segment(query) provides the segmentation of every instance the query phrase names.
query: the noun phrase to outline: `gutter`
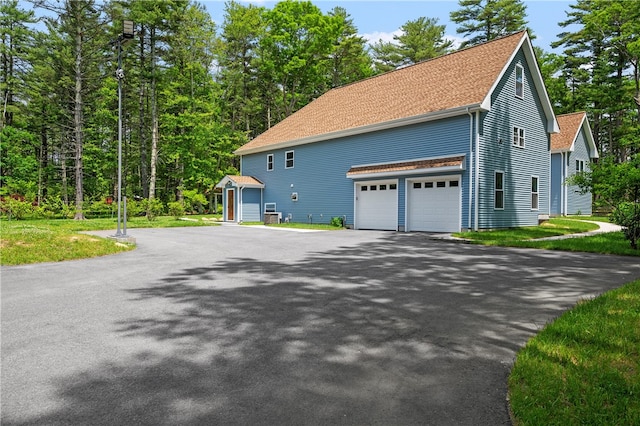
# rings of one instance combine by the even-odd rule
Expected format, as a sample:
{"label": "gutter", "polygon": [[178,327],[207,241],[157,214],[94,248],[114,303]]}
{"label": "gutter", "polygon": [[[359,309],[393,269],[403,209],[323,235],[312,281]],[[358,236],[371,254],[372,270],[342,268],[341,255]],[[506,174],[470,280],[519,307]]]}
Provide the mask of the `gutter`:
{"label": "gutter", "polygon": [[468,225],[467,229],[472,229],[472,208],[474,199],[473,194],[473,184],[474,180],[473,176],[474,168],[473,163],[474,159],[473,142],[473,115],[467,106],[467,113],[470,119],[469,130],[469,198]]}
{"label": "gutter", "polygon": [[478,216],[479,212],[479,202],[478,204],[479,196],[479,143],[480,135],[479,131],[480,115],[480,111],[477,109],[476,113],[475,152],[476,152],[475,159],[475,180],[474,184],[475,198],[475,209],[474,226],[473,230],[478,232],[479,226],[479,220]]}

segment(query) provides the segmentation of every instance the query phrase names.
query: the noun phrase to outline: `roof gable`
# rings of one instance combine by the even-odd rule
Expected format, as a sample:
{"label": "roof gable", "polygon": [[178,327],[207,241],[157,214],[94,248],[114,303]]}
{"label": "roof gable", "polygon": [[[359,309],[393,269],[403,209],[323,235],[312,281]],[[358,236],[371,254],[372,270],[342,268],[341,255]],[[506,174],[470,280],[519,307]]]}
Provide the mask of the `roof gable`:
{"label": "roof gable", "polygon": [[264,184],[257,179],[251,176],[227,175],[216,185],[216,188],[223,188],[227,186],[227,185],[236,187],[253,188],[264,188]]}
{"label": "roof gable", "polygon": [[589,146],[589,151],[592,159],[599,157],[585,111],[556,116],[561,132],[551,135],[551,153],[570,152],[574,151],[575,146],[575,142],[581,130],[584,130],[585,137]]}
{"label": "roof gable", "polygon": [[524,46],[525,55],[534,76],[534,83],[543,97],[542,102],[552,131],[557,128],[555,117],[546,93],[527,33],[524,31],[465,49],[341,87],[332,89],[237,150],[236,154],[242,155],[298,145],[417,123],[466,113],[471,110],[489,110],[491,95],[497,84],[520,48]]}

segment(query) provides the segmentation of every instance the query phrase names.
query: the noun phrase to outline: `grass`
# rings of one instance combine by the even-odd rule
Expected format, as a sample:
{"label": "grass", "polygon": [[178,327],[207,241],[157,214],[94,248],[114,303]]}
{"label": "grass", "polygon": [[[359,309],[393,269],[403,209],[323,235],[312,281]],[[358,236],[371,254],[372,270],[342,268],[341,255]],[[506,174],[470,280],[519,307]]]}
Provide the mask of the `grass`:
{"label": "grass", "polygon": [[583,302],[547,326],[519,352],[509,379],[509,398],[514,425],[640,425],[640,279],[620,288],[609,292],[593,300]]}
{"label": "grass", "polygon": [[[92,219],[80,221],[61,219],[48,220],[47,219],[15,221],[0,220],[0,265],[14,265],[62,261],[94,257],[118,253],[134,249],[134,245],[118,243],[112,240],[78,233],[84,231],[111,230],[116,230],[117,224],[115,219]],[[171,217],[160,217],[156,220],[150,221],[143,217],[133,218],[127,221],[127,229],[142,228],[156,228],[198,226],[211,226],[214,222],[203,220],[203,216],[193,216],[197,221],[187,221],[177,220]]]}
{"label": "grass", "polygon": [[[540,226],[490,231],[456,233],[455,236],[470,240],[475,243],[486,245],[520,247],[554,250],[572,251],[635,256],[640,256],[640,250],[633,250],[621,232],[604,233],[585,237],[546,241],[536,241],[536,239],[547,237],[587,232],[599,228],[596,224],[584,221],[592,219],[588,217],[574,218],[554,218]],[[597,221],[608,222],[608,218],[592,218]]]}

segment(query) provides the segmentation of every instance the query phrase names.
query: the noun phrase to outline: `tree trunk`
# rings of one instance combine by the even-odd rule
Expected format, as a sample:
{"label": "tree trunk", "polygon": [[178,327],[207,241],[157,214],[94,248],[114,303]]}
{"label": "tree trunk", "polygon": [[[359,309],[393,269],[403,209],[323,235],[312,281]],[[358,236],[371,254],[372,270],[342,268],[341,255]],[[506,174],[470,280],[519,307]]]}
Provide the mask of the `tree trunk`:
{"label": "tree trunk", "polygon": [[156,177],[156,173],[158,154],[158,126],[157,107],[156,84],[155,53],[155,29],[153,26],[150,30],[151,62],[152,66],[151,73],[151,97],[152,131],[151,161],[150,168],[149,199],[151,202],[155,197]]}
{"label": "tree trunk", "polygon": [[75,192],[75,211],[74,220],[84,220],[83,209],[83,165],[82,161],[83,147],[83,127],[82,72],[82,29],[77,27],[75,39],[75,69],[74,67],[75,81],[74,114],[75,159],[75,181],[76,185]]}

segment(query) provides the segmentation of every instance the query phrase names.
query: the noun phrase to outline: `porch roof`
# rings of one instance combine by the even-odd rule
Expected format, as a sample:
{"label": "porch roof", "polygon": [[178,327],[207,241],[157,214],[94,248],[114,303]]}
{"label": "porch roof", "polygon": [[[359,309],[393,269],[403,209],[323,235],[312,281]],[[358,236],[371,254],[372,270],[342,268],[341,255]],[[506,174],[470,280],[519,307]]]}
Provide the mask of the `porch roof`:
{"label": "porch roof", "polygon": [[464,170],[464,155],[456,155],[458,156],[439,158],[423,159],[401,162],[353,166],[347,173],[347,177],[352,179],[368,177],[378,177],[401,174],[413,174],[447,172],[459,171]]}
{"label": "porch roof", "polygon": [[226,175],[216,186],[216,188],[223,188],[230,185],[240,188],[263,188],[266,186],[262,182],[254,177],[250,176],[230,175]]}

